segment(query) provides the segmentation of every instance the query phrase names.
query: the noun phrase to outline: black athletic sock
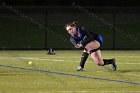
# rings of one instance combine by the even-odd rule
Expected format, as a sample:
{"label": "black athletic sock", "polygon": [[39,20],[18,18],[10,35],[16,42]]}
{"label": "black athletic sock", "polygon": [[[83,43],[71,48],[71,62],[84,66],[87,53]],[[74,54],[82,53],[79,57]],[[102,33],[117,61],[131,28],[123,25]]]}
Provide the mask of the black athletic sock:
{"label": "black athletic sock", "polygon": [[84,67],[84,66],[89,54],[85,52],[84,51],[81,58],[80,65],[83,69]]}
{"label": "black athletic sock", "polygon": [[104,63],[104,65],[112,64],[113,60],[114,59],[103,59]]}

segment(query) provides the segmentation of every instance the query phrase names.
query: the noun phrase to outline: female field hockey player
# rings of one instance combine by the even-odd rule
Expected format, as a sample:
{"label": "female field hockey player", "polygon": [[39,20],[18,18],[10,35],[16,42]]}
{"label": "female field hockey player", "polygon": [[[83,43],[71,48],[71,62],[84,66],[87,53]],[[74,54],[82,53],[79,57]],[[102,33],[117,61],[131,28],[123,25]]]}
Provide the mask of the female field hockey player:
{"label": "female field hockey player", "polygon": [[80,27],[78,26],[76,22],[71,22],[73,23],[69,23],[65,25],[65,28],[66,30],[71,36],[70,40],[73,45],[77,48],[81,48],[82,47],[84,48],[80,63],[80,64],[77,69],[77,71],[83,71],[85,63],[90,53],[91,58],[95,61],[97,65],[101,66],[105,66],[106,65],[111,64],[114,71],[117,69],[117,65],[116,65],[114,57],[113,59],[102,59],[101,54],[100,47],[102,46],[103,42],[102,36],[99,34],[94,33],[86,31],[85,31]]}

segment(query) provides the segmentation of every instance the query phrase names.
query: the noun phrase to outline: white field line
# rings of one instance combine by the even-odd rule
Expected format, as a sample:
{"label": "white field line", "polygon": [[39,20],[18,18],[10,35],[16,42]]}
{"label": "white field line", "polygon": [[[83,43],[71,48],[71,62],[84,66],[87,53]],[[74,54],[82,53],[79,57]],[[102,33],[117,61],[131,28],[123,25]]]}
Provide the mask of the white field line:
{"label": "white field line", "polygon": [[80,90],[78,91],[58,91],[58,93],[60,92],[61,93],[140,93],[140,91],[118,91],[114,90],[110,91],[88,91]]}
{"label": "white field line", "polygon": [[21,59],[28,60],[44,60],[57,61],[65,61],[63,60],[58,60],[56,59],[54,60],[46,58],[40,58],[28,57],[0,57],[0,60],[17,60]]}
{"label": "white field line", "polygon": [[[58,62],[80,62],[77,60],[65,60],[57,59],[53,58],[55,59],[42,58],[28,57],[0,57],[0,60],[19,60],[19,59],[23,60],[21,59],[26,60],[44,60]],[[116,63],[119,64],[127,64],[129,65],[134,64],[132,65],[137,64],[135,65],[140,65],[140,63]],[[93,63],[91,60],[90,63]]]}
{"label": "white field line", "polygon": [[[128,57],[126,58],[131,57],[139,57],[140,59],[140,56],[138,55],[131,56],[123,55],[113,55],[116,57]],[[105,55],[102,57],[111,57],[109,56],[105,56]]]}
{"label": "white field line", "polygon": [[127,73],[129,74],[122,74],[120,75],[130,76],[134,77],[134,76],[139,78],[140,76],[140,74],[131,74]]}
{"label": "white field line", "polygon": [[111,90],[113,91],[101,91],[101,93],[136,93],[140,92],[140,91],[115,91]]}
{"label": "white field line", "polygon": [[133,64],[140,65],[140,63],[116,63],[119,64],[129,64],[129,65]]}
{"label": "white field line", "polygon": [[127,74],[125,75],[134,76],[138,76],[139,78],[140,74]]}
{"label": "white field line", "polygon": [[[58,91],[58,93],[89,93],[89,91],[83,91],[79,90],[81,91]],[[57,92],[56,91],[56,93],[57,93]]]}

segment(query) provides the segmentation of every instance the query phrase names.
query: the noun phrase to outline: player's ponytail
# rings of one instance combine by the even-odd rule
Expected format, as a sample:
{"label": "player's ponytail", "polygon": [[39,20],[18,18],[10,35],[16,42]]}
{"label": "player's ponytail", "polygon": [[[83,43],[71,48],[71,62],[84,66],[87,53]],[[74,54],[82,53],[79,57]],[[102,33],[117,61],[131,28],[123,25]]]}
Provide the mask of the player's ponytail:
{"label": "player's ponytail", "polygon": [[78,26],[78,22],[77,21],[73,21],[72,24],[77,27]]}
{"label": "player's ponytail", "polygon": [[74,22],[69,23],[68,22],[65,26],[65,28],[68,26],[74,27],[78,27],[78,22],[76,21],[72,21]]}

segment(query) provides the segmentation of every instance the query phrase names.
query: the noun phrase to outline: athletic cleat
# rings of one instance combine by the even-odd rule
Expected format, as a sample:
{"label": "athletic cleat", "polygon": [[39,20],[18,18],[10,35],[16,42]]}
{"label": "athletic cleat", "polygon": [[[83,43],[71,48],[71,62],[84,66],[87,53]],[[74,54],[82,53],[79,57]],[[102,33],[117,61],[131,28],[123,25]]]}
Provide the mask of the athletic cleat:
{"label": "athletic cleat", "polygon": [[112,67],[114,71],[118,68],[117,67],[116,63],[115,58],[113,58]]}
{"label": "athletic cleat", "polygon": [[78,66],[77,69],[77,71],[83,71],[83,68],[80,66]]}

